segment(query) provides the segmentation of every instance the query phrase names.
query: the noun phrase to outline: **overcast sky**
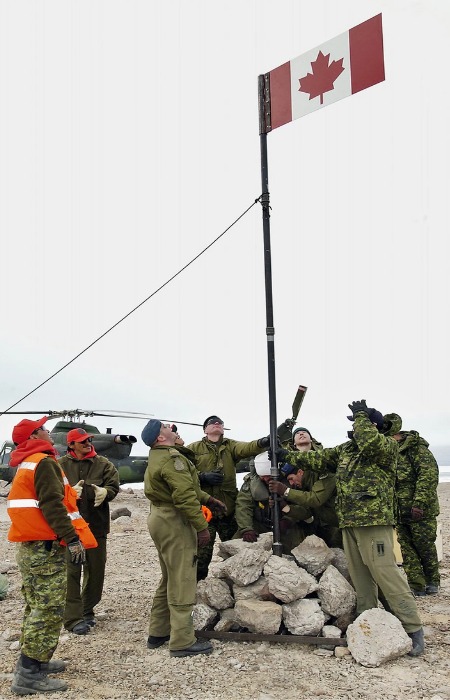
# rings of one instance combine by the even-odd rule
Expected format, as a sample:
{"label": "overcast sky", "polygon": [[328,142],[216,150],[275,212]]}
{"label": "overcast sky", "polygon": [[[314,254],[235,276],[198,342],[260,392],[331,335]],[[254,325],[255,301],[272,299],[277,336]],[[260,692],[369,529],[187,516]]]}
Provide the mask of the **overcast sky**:
{"label": "overcast sky", "polygon": [[[268,138],[278,421],[288,417],[298,383],[309,386],[299,421],[327,446],[345,440],[349,402],[363,398],[383,412],[400,412],[406,429],[418,429],[434,446],[448,443],[450,380],[448,362],[450,186],[448,108],[450,5],[447,0],[271,0],[160,0],[27,0],[0,1],[0,184],[1,280],[0,411],[8,407],[57,370],[156,289],[213,240],[261,194],[257,91],[257,77],[377,14],[383,12],[386,81],[273,131]],[[259,203],[200,259],[82,357],[17,407],[21,410],[100,409],[148,412],[160,418],[200,422],[213,412],[223,417],[234,439],[253,439],[269,432],[262,217]],[[103,419],[98,427],[139,434],[144,422]],[[0,417],[0,439],[7,439],[17,418]],[[182,430],[187,442],[202,437],[201,428]]]}

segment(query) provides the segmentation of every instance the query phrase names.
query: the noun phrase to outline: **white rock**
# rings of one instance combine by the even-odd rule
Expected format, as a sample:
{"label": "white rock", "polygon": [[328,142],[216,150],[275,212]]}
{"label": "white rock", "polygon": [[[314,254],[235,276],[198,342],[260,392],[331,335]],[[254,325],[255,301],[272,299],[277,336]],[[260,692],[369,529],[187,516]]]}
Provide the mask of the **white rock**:
{"label": "white rock", "polygon": [[412,646],[411,639],[404,630],[399,620],[393,615],[377,607],[363,612],[347,629],[347,639],[348,647],[354,659],[363,666],[370,667],[377,667],[386,662],[403,656],[411,650]]}

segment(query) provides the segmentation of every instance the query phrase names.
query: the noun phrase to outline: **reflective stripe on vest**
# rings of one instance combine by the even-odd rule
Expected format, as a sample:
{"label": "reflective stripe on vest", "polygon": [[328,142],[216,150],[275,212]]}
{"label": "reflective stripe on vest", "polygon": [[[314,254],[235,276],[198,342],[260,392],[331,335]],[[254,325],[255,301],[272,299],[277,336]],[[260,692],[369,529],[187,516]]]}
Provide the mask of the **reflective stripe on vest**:
{"label": "reflective stripe on vest", "polygon": [[[10,494],[13,498],[8,498],[7,503],[8,513],[12,523],[8,536],[9,541],[55,540],[59,538],[47,522],[40,508],[39,499],[29,497],[35,495],[34,473],[38,464],[49,455],[43,453],[36,453],[17,466],[17,473],[13,481]],[[76,493],[70,484],[60,465],[59,465],[64,485],[64,495],[62,502],[67,510],[67,515],[73,524],[76,534],[86,548],[92,548],[97,546],[97,541],[89,528],[88,524],[80,514],[76,505]],[[17,497],[23,494],[23,498]]]}

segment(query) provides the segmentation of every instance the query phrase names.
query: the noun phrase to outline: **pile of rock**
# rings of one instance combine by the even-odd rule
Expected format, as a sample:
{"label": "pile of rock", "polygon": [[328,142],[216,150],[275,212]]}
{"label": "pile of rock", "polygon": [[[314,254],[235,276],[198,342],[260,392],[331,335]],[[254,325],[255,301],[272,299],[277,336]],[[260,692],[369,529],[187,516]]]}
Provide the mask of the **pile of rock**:
{"label": "pile of rock", "polygon": [[356,594],[349,581],[348,569],[343,551],[337,548],[330,549],[321,538],[314,536],[308,537],[292,551],[292,556],[277,557],[272,554],[272,533],[259,536],[257,543],[247,543],[241,540],[233,540],[219,544],[219,553],[225,560],[212,566],[208,578],[198,583],[196,604],[194,608],[194,624],[197,631],[214,626],[214,630],[226,632],[244,628],[251,632],[267,634],[276,634],[286,630],[293,635],[339,638],[354,618]]}
{"label": "pile of rock", "polygon": [[336,646],[335,655],[340,656],[350,652],[354,659],[364,666],[375,667],[408,653],[411,648],[411,640],[396,617],[379,608],[368,610],[355,619],[356,594],[351,584],[344,552],[338,548],[329,548],[323,540],[315,536],[308,537],[292,551],[292,556],[277,557],[272,554],[272,533],[259,536],[257,543],[247,543],[240,540],[233,540],[219,544],[219,554],[225,559],[212,567],[208,578],[198,583],[196,604],[194,608],[194,627],[198,631],[213,627],[215,632],[244,631],[269,635],[290,633],[297,636],[324,638],[322,648],[332,654],[335,640],[347,632],[348,650]]}

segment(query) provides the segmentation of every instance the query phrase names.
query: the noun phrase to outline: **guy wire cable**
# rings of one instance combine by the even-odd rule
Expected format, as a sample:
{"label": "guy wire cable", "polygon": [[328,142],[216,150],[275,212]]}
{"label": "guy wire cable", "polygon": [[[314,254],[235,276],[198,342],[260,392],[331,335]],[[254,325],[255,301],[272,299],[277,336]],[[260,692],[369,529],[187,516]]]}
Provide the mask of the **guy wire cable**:
{"label": "guy wire cable", "polygon": [[200,252],[147,297],[85,348],[45,380],[25,395],[2,412],[0,412],[0,416],[2,416],[51,380],[91,348],[121,323],[130,316],[184,271],[207,251],[250,211],[251,208],[261,201],[261,195],[220,234]]}

